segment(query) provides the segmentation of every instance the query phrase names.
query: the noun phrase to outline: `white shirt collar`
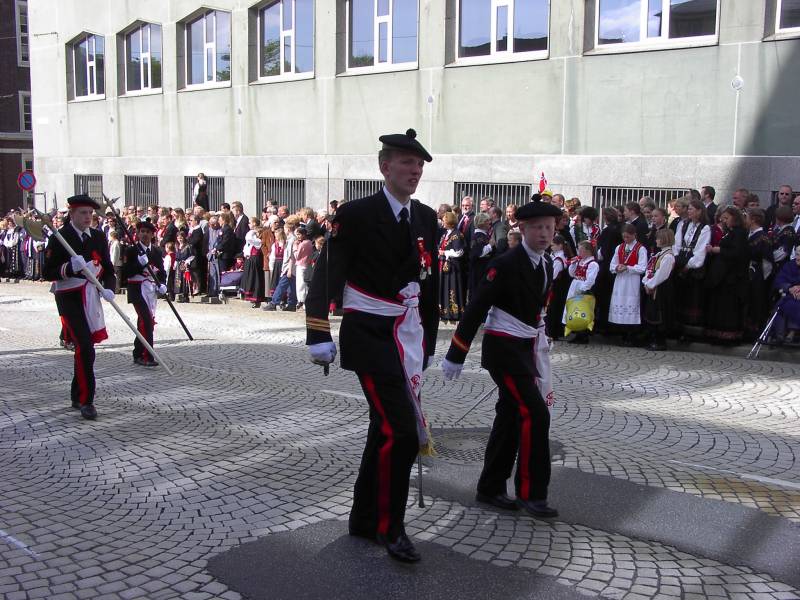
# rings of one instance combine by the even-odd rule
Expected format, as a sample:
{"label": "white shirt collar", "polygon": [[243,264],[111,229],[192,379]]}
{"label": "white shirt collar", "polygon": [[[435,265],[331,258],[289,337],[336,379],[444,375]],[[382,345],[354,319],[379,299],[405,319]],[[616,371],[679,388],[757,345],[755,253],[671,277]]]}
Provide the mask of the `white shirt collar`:
{"label": "white shirt collar", "polygon": [[81,237],[84,233],[90,237],[91,237],[91,227],[90,227],[83,231],[77,228],[71,220],[70,224],[73,228]]}
{"label": "white shirt collar", "polygon": [[141,241],[139,242],[138,242],[141,247],[147,251],[150,251],[152,244],[147,246],[145,246]]}
{"label": "white shirt collar", "polygon": [[539,253],[532,249],[528,246],[523,237],[522,244],[526,253],[531,261],[534,267],[537,269],[543,257],[543,253]]}
{"label": "white shirt collar", "polygon": [[761,231],[763,231],[763,227],[759,227],[755,229],[750,231],[749,234],[751,236]]}
{"label": "white shirt collar", "polygon": [[399,212],[404,208],[407,208],[408,212],[408,221],[411,222],[411,203],[410,201],[406,204],[401,203],[397,198],[393,196],[386,186],[384,186],[383,191],[389,203],[391,209],[398,223],[400,220]]}

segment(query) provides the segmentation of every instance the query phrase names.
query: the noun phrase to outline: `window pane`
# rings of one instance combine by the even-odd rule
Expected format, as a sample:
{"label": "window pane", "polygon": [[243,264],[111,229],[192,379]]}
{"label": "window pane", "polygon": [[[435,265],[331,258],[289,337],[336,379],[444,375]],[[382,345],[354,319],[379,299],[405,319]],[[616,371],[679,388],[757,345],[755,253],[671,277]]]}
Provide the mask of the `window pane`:
{"label": "window pane", "polygon": [[96,88],[98,94],[104,94],[104,38],[101,36],[94,36],[95,42],[95,58],[96,80]]}
{"label": "window pane", "polygon": [[293,21],[292,16],[292,0],[282,0],[283,14],[283,31],[291,30]]}
{"label": "window pane", "polygon": [[648,9],[648,31],[647,36],[650,38],[657,38],[662,36],[663,9],[663,4],[662,0],[649,0]]}
{"label": "window pane", "polygon": [[782,0],[779,25],[781,29],[795,28],[800,27],[800,0]]}
{"label": "window pane", "polygon": [[351,0],[350,29],[350,44],[349,67],[373,66],[374,62],[374,0]]}
{"label": "window pane", "polygon": [[141,28],[142,34],[142,52],[147,54],[150,50],[150,44],[149,27],[150,26],[146,25]]}
{"label": "window pane", "polygon": [[204,18],[205,30],[205,43],[211,43],[214,39],[214,13],[213,11],[206,14]]}
{"label": "window pane", "polygon": [[74,69],[75,93],[76,97],[88,95],[87,72],[88,41],[85,39],[74,46]]}
{"label": "window pane", "polygon": [[206,58],[205,63],[205,82],[213,81],[214,73],[214,54],[213,49],[210,47],[205,49],[205,54]]}
{"label": "window pane", "polygon": [[378,53],[379,51],[378,63],[384,63],[387,61],[388,47],[388,23],[384,21],[379,23],[379,48]]}
{"label": "window pane", "polygon": [[150,62],[148,58],[144,58],[142,62],[142,75],[143,79],[142,86],[145,88],[150,88],[150,83],[149,79],[150,71]]}
{"label": "window pane", "polygon": [[140,52],[140,30],[136,30],[126,36],[126,87],[127,91],[135,91],[141,89]]}
{"label": "window pane", "polygon": [[641,0],[599,0],[599,29],[598,38],[599,44],[610,44],[636,42],[640,40]]}
{"label": "window pane", "polygon": [[696,0],[670,0],[670,38],[680,38],[709,35],[714,35],[716,31],[716,0],[707,0],[700,2]]}
{"label": "window pane", "polygon": [[231,75],[231,32],[230,13],[219,11],[216,12],[216,81],[230,81]]}
{"label": "window pane", "polygon": [[305,73],[312,72],[314,67],[313,24],[313,0],[295,0],[295,72],[300,73]]}
{"label": "window pane", "polygon": [[392,63],[417,62],[417,32],[418,28],[417,9],[417,0],[393,0],[392,29]]}
{"label": "window pane", "polygon": [[491,30],[491,0],[461,0],[459,31],[459,56],[464,57],[489,55],[491,50],[490,42]]}
{"label": "window pane", "polygon": [[500,52],[508,50],[508,7],[504,5],[505,6],[498,6],[496,13],[496,51]]}
{"label": "window pane", "polygon": [[514,31],[513,52],[521,52],[547,50],[548,46],[549,17],[547,0],[516,0],[514,7]]}
{"label": "window pane", "polygon": [[261,76],[271,76],[280,74],[280,3],[276,3],[262,10],[261,18],[262,24],[261,49]]}
{"label": "window pane", "polygon": [[204,20],[201,18],[190,24],[187,29],[187,44],[190,54],[190,60],[188,64],[187,84],[203,84],[204,39]]}
{"label": "window pane", "polygon": [[[377,16],[389,16],[389,0],[377,0]],[[406,0],[405,4],[416,3],[416,0]]]}
{"label": "window pane", "polygon": [[161,88],[161,61],[162,53],[161,30],[161,25],[150,25],[151,37],[150,44],[151,42],[151,88]]}
{"label": "window pane", "polygon": [[283,49],[283,73],[291,73],[292,71],[291,54],[292,36],[287,34],[284,38]]}

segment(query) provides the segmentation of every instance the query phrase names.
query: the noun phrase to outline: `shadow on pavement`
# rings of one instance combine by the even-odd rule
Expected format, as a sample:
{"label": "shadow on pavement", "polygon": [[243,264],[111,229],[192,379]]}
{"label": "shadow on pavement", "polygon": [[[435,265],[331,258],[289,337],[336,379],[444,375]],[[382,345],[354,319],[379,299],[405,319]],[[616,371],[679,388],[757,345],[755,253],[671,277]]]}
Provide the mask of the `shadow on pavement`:
{"label": "shadow on pavement", "polygon": [[556,583],[555,578],[537,575],[526,569],[496,566],[472,559],[436,544],[428,543],[416,544],[424,559],[416,565],[405,565],[391,560],[382,547],[362,539],[348,536],[346,522],[319,522],[290,532],[277,533],[210,558],[207,569],[217,579],[251,600],[293,600],[314,599],[383,600],[423,598],[427,600],[463,600],[497,598],[508,600],[543,598],[555,600],[584,598],[574,588]]}

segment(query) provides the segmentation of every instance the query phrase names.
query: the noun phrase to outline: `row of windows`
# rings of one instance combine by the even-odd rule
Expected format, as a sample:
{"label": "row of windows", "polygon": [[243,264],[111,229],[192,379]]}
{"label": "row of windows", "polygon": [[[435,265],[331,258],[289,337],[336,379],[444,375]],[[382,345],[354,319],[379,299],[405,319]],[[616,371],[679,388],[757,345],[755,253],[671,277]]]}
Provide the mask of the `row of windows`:
{"label": "row of windows", "polygon": [[[596,48],[647,48],[679,43],[713,43],[717,40],[720,0],[592,0]],[[456,13],[456,62],[545,58],[548,52],[550,0],[453,0]],[[346,68],[349,73],[391,68],[413,68],[417,62],[419,21],[418,0],[346,0]],[[314,76],[314,0],[271,0],[254,5],[248,13],[258,40],[252,40],[255,80]],[[219,10],[201,10],[177,24],[179,88],[225,85],[231,80],[231,13]],[[124,59],[124,78],[119,92],[132,95],[162,88],[162,27],[154,23],[137,22],[117,36]],[[68,76],[71,98],[96,97],[105,94],[104,60],[105,45],[103,36],[85,33],[68,44]],[[769,0],[776,3],[775,32],[800,32],[800,0]]]}

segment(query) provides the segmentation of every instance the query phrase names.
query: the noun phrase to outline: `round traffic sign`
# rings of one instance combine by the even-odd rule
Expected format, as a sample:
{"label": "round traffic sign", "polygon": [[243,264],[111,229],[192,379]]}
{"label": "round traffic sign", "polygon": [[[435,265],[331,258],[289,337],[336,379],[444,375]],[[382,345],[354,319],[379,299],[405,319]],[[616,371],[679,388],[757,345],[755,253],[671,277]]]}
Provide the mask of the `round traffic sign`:
{"label": "round traffic sign", "polygon": [[18,175],[17,182],[18,186],[24,191],[30,191],[34,189],[36,185],[36,179],[33,172],[29,170],[25,170]]}

